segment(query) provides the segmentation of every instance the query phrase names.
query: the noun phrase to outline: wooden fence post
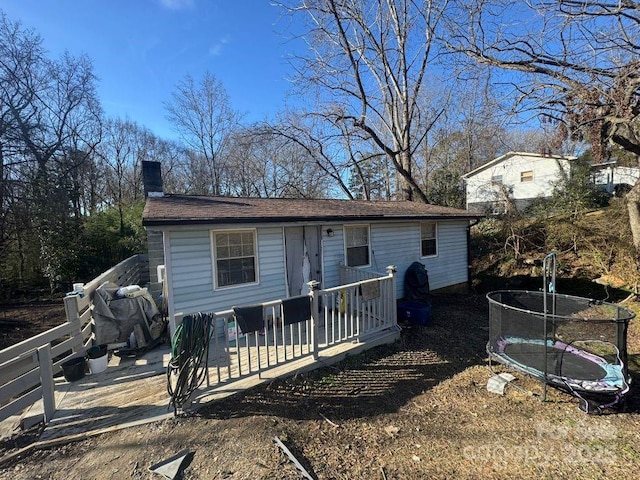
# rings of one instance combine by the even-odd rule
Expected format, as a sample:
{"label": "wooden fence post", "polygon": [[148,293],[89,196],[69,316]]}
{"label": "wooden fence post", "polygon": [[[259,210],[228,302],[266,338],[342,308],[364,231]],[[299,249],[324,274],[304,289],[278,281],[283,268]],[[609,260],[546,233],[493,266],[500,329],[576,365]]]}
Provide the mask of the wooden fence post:
{"label": "wooden fence post", "polygon": [[77,340],[72,347],[72,351],[74,354],[82,352],[84,342],[82,338],[82,327],[80,319],[77,299],[79,295],[69,295],[64,298],[64,303],[67,321],[68,322],[73,325],[73,337]]}
{"label": "wooden fence post", "polygon": [[318,360],[318,327],[320,322],[318,317],[319,313],[319,297],[318,295],[320,283],[317,281],[311,281],[306,284],[309,286],[309,295],[311,299],[311,321],[312,325],[311,332],[312,336],[313,354],[314,360]]}
{"label": "wooden fence post", "polygon": [[51,345],[48,343],[38,348],[38,359],[40,374],[40,380],[42,388],[42,395],[44,406],[44,418],[45,424],[51,421],[56,410],[55,399],[55,394],[52,363]]}

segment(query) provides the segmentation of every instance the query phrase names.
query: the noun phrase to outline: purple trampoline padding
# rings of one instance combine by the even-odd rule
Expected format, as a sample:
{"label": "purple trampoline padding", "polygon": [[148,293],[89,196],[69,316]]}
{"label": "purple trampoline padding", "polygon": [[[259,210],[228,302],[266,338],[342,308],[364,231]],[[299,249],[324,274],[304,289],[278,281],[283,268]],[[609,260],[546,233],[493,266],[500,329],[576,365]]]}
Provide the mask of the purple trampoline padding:
{"label": "purple trampoline padding", "polygon": [[555,342],[547,341],[546,346],[542,340],[527,339],[518,337],[501,337],[494,343],[496,347],[492,354],[498,361],[544,381],[546,372],[546,381],[561,386],[568,387],[586,392],[615,393],[628,389],[622,371],[622,365],[608,363],[604,358],[560,341]]}

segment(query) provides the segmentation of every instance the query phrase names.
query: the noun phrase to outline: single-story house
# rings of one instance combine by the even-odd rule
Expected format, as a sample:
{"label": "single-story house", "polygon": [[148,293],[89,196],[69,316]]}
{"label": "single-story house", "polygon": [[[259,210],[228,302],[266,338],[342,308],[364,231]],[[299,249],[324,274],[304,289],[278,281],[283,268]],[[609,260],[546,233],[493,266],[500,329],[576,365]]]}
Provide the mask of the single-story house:
{"label": "single-story house", "polygon": [[160,264],[164,265],[164,291],[167,296],[170,323],[179,314],[222,311],[234,306],[260,303],[305,294],[306,281],[320,281],[320,289],[341,285],[340,265],[383,273],[389,264],[398,267],[396,298],[402,298],[404,289],[403,274],[413,262],[418,261],[426,265],[432,290],[466,286],[469,280],[469,226],[479,215],[463,210],[405,201],[370,201],[323,199],[238,198],[179,195],[149,192],[142,219],[150,240],[150,267],[153,271]]}
{"label": "single-story house", "polygon": [[640,178],[640,168],[636,167],[623,166],[619,165],[615,162],[600,163],[592,165],[591,170],[593,184],[612,194],[616,193],[620,189],[627,189],[633,186]]}
{"label": "single-story house", "polygon": [[577,157],[517,152],[508,152],[463,175],[466,192],[466,206],[469,211],[481,212],[502,213],[506,211],[505,195],[512,199],[518,211],[525,208],[535,199],[539,197],[550,197],[553,191],[554,183],[561,178],[561,169],[568,174],[570,170],[570,162]]}

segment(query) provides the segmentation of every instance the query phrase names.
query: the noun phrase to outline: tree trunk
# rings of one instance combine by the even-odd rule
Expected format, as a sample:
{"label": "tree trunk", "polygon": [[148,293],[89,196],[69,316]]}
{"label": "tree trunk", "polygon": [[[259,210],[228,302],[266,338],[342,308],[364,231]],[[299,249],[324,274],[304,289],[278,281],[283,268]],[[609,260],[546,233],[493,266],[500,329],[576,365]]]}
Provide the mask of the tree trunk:
{"label": "tree trunk", "polygon": [[518,213],[518,210],[515,202],[507,188],[504,184],[500,183],[498,186],[498,191],[501,199],[504,203],[505,207],[505,214],[510,215],[514,215]]}
{"label": "tree trunk", "polygon": [[640,179],[631,189],[627,194],[625,199],[627,207],[630,228],[634,245],[636,252],[636,259],[640,261]]}
{"label": "tree trunk", "polygon": [[401,200],[405,200],[412,201],[414,196],[413,195],[413,189],[411,183],[407,177],[411,177],[412,173],[412,166],[411,157],[408,151],[403,151],[400,155],[400,164],[405,172],[407,172],[407,176],[403,175],[400,176],[400,180]]}
{"label": "tree trunk", "polygon": [[424,203],[429,203],[428,199],[425,193],[416,182],[411,173],[412,165],[412,158],[409,151],[403,151],[394,158],[392,158],[394,165],[399,176],[399,192],[398,199],[408,201],[420,201]]}

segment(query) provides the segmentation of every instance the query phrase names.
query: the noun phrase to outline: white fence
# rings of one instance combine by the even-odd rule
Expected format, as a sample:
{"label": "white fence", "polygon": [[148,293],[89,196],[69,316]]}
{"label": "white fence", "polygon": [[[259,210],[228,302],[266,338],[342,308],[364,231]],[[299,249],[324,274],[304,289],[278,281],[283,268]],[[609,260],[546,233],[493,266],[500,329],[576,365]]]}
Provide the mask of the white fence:
{"label": "white fence", "polygon": [[240,334],[234,315],[234,309],[209,314],[210,334],[207,383],[208,387],[245,378],[305,357],[316,359],[322,350],[344,343],[361,341],[381,331],[397,328],[395,287],[395,267],[388,267],[388,274],[319,291],[317,282],[311,282],[309,295],[310,317],[292,323],[285,313],[284,303],[308,297],[304,296],[263,303],[252,307],[262,308],[262,327],[246,334]]}
{"label": "white fence", "polygon": [[364,280],[368,280],[385,277],[387,274],[359,268],[346,266],[347,265],[339,264],[340,280],[340,284],[346,284],[358,282]]}

